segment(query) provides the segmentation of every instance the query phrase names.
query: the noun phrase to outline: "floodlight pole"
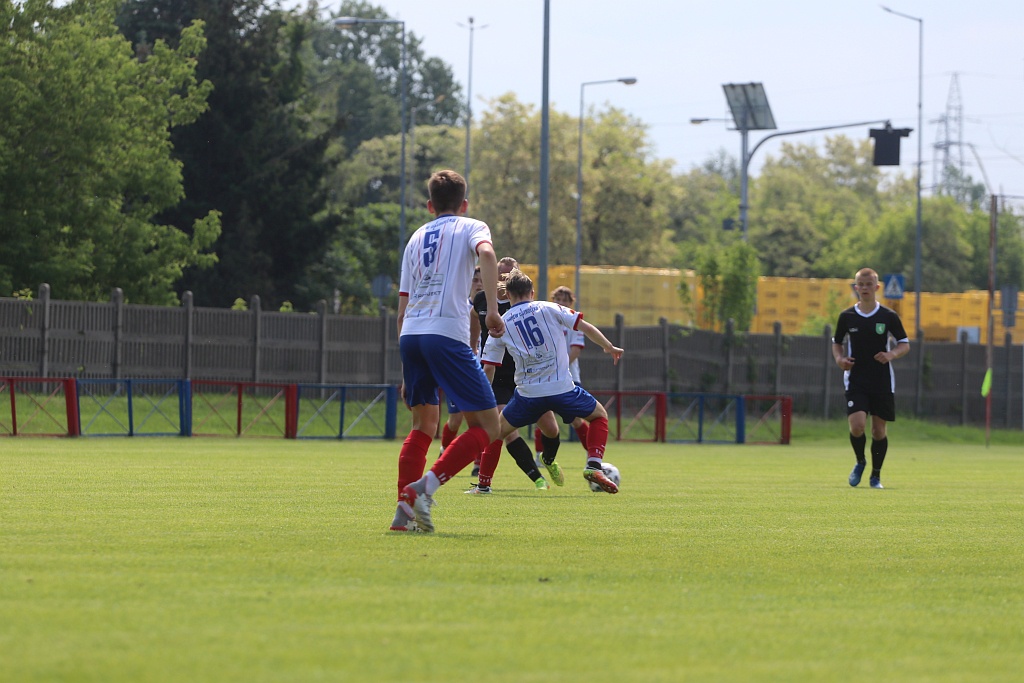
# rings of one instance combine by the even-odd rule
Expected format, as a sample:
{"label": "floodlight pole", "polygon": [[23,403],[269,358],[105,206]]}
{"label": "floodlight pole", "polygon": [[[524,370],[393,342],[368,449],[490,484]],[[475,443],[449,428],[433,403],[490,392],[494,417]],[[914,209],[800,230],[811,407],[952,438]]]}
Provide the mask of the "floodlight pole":
{"label": "floodlight pole", "polygon": [[467,196],[470,182],[471,160],[470,154],[471,150],[472,99],[472,79],[473,57],[474,31],[486,29],[488,25],[484,25],[477,27],[474,24],[474,19],[472,16],[468,18],[468,26],[460,23],[456,22],[459,27],[469,28],[469,48],[467,89],[466,136],[464,170],[464,176],[467,186]]}
{"label": "floodlight pole", "polygon": [[580,108],[578,126],[577,190],[576,204],[576,230],[574,293],[577,309],[581,308],[579,301],[581,296],[580,289],[580,276],[582,257],[582,231],[583,151],[584,117],[585,109],[584,90],[586,86],[593,85],[616,83],[622,83],[626,85],[634,85],[638,79],[631,77],[584,82],[580,86]]}
{"label": "floodlight pole", "polygon": [[[921,312],[922,274],[922,149],[923,120],[922,115],[923,101],[923,18],[916,17],[893,10],[885,6],[880,6],[883,10],[889,13],[917,22],[919,30],[918,89],[918,145],[916,191],[915,267],[914,281],[915,291],[915,319],[916,337],[919,341],[922,335]],[[920,413],[920,406],[918,406],[915,414]]]}
{"label": "floodlight pole", "polygon": [[538,276],[536,289],[543,293],[548,292],[548,250],[550,159],[549,89],[550,0],[545,0],[543,10],[543,28],[542,91],[541,116],[539,209],[538,242]]}

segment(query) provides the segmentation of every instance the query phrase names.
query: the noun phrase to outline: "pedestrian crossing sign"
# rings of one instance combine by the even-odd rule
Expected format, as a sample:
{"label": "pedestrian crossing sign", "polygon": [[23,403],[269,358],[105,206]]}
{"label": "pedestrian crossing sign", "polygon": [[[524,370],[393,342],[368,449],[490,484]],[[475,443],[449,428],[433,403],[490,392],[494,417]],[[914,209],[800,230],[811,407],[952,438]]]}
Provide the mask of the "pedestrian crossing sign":
{"label": "pedestrian crossing sign", "polygon": [[888,274],[884,276],[884,297],[888,299],[900,299],[904,298],[904,276],[901,274]]}

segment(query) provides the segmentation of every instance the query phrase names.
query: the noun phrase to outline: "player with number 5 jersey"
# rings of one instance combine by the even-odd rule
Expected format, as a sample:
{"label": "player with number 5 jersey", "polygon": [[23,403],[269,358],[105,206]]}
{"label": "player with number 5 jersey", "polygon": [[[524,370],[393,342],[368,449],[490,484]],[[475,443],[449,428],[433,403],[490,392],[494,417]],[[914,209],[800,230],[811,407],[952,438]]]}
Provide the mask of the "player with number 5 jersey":
{"label": "player with number 5 jersey", "polygon": [[506,334],[489,341],[481,359],[489,376],[500,363],[505,349],[514,358],[516,366],[516,389],[512,399],[501,413],[500,438],[525,425],[534,423],[548,411],[552,411],[569,424],[577,417],[590,421],[587,464],[583,477],[609,493],[617,493],[617,486],[604,475],[601,467],[608,436],[608,422],[606,409],[588,392],[575,384],[570,372],[565,329],[578,329],[610,355],[616,365],[624,350],[615,346],[595,327],[584,320],[581,313],[551,302],[534,300],[533,280],[519,270],[512,270],[506,281],[506,290],[512,306],[502,317],[505,323]]}
{"label": "player with number 5 jersey", "polygon": [[[498,436],[499,418],[493,393],[468,341],[470,333],[468,293],[478,258],[487,305],[486,327],[497,338],[504,333],[504,324],[497,310],[497,262],[487,224],[467,217],[466,182],[460,174],[449,170],[434,172],[428,183],[429,200],[426,207],[437,218],[416,230],[403,253],[399,296],[398,325],[403,372],[402,396],[412,413],[412,427],[400,450],[398,470],[398,504],[390,530],[433,532],[431,510],[433,495],[443,483],[458,473]],[[462,411],[470,428],[455,439],[425,475],[426,455],[439,422],[439,386]]]}

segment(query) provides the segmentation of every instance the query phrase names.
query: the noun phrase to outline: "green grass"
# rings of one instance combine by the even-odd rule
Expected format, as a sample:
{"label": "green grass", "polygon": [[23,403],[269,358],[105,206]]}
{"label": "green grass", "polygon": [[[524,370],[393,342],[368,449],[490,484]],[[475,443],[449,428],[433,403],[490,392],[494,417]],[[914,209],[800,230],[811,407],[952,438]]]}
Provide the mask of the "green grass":
{"label": "green grass", "polygon": [[610,444],[607,458],[622,469],[623,491],[617,496],[590,493],[578,472],[584,459],[577,444],[563,444],[567,487],[538,494],[505,455],[491,497],[461,495],[471,479],[461,475],[438,492],[434,535],[389,534],[398,442],[143,438],[0,440],[0,675],[5,681],[928,681],[1018,681],[1024,662],[1024,458],[1019,431],[986,449],[982,430],[956,430],[904,420],[892,426],[883,492],[845,484],[853,460],[842,423],[796,421],[793,446]]}

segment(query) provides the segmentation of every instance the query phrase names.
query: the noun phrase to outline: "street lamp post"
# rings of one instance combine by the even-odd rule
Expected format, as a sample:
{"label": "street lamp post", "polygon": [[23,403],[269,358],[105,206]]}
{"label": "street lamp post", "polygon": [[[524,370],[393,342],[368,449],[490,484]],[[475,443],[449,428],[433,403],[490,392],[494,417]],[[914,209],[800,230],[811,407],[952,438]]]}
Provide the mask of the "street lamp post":
{"label": "street lamp post", "polygon": [[915,319],[916,337],[920,339],[922,332],[921,318],[922,268],[922,168],[923,116],[922,110],[923,106],[923,18],[916,17],[899,12],[882,5],[883,11],[917,22],[919,30],[918,99],[917,105],[918,113],[918,138],[916,192],[916,218],[914,279],[915,291]]}
{"label": "street lamp post", "polygon": [[478,29],[481,30],[485,29],[489,25],[484,25],[477,27],[474,26],[474,17],[468,17],[468,26],[457,22],[459,26],[469,29],[469,54],[468,65],[467,98],[466,138],[465,151],[464,176],[467,186],[467,194],[470,180],[471,162],[470,154],[471,150],[472,99],[472,77],[473,55],[474,31]]}
{"label": "street lamp post", "polygon": [[400,87],[401,146],[400,173],[400,218],[398,248],[398,263],[400,271],[406,233],[406,192],[407,176],[406,172],[407,98],[406,86],[407,76],[407,66],[405,21],[395,19],[374,19],[355,17],[338,17],[332,20],[332,24],[339,29],[349,29],[359,25],[368,24],[392,24],[401,26]]}
{"label": "street lamp post", "polygon": [[584,105],[584,91],[586,86],[592,85],[616,83],[622,83],[626,85],[634,85],[638,79],[631,77],[623,78],[584,82],[580,85],[580,106],[578,130],[577,188],[575,266],[574,292],[577,300],[577,308],[581,307],[579,301],[581,296],[580,289],[580,273],[582,257],[582,209],[583,177],[582,173],[583,161]]}

